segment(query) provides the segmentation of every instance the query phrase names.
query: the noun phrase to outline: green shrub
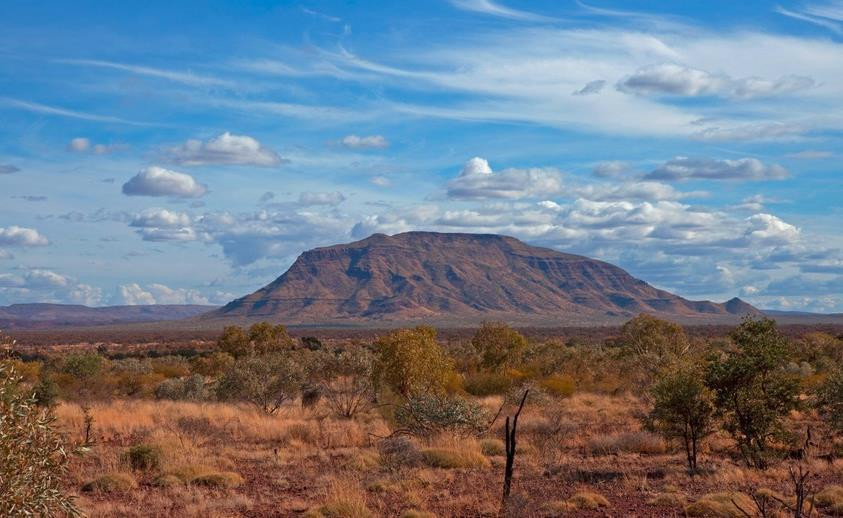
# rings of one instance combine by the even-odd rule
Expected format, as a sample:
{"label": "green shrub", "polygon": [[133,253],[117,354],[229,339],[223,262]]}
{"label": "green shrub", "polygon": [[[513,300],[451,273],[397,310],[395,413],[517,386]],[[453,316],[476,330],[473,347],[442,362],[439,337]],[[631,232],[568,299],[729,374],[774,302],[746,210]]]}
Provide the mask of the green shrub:
{"label": "green shrub", "polygon": [[724,427],[735,439],[745,460],[754,467],[763,468],[767,466],[768,446],[771,439],[784,438],[783,420],[789,412],[798,406],[799,383],[797,378],[785,370],[791,350],[788,340],[777,330],[775,321],[769,319],[753,320],[747,317],[730,335],[735,347],[720,358],[714,358],[709,366],[706,378],[707,385],[715,391],[715,409],[724,419]]}
{"label": "green shrub", "polygon": [[[0,359],[0,516],[21,515],[25,516],[63,514],[77,516],[81,514],[75,505],[73,497],[65,494],[62,480],[67,475],[70,450],[64,437],[54,429],[55,418],[49,408],[39,408],[34,397],[28,396],[24,393],[11,362]],[[0,345],[10,345],[14,343],[0,335]]]}
{"label": "green shrub", "polygon": [[38,382],[33,388],[34,395],[36,404],[43,407],[51,407],[56,404],[59,394],[59,388],[50,374],[46,372],[43,372]]}
{"label": "green shrub", "polygon": [[436,331],[432,327],[420,326],[413,329],[403,329],[393,332],[375,343],[377,351],[374,371],[375,387],[383,386],[404,397],[425,393],[442,393],[449,374],[452,370],[452,362],[436,340]]}
{"label": "green shrub", "polygon": [[495,395],[505,394],[512,384],[511,378],[507,375],[503,373],[495,373],[483,372],[469,375],[464,379],[464,388],[466,392],[472,395],[480,397]]}
{"label": "green shrub", "polygon": [[200,401],[207,399],[208,394],[206,388],[204,379],[200,374],[195,374],[190,377],[169,379],[165,380],[158,385],[155,390],[155,396],[159,399]]}
{"label": "green shrub", "polygon": [[521,360],[522,355],[527,347],[527,341],[525,337],[505,323],[493,322],[484,322],[474,335],[471,341],[480,358],[480,363],[483,368],[493,371],[497,371],[507,366],[517,365]]}
{"label": "green shrub", "polygon": [[249,356],[239,359],[217,383],[217,397],[222,400],[242,400],[253,404],[267,414],[275,414],[280,408],[283,403],[295,397],[299,392],[304,373],[302,368],[288,355],[278,353],[258,356]]}
{"label": "green shrub", "polygon": [[552,396],[560,398],[570,397],[575,392],[575,383],[572,377],[568,375],[558,374],[553,374],[539,381],[538,385],[546,392]]}
{"label": "green shrub", "polygon": [[92,352],[87,352],[83,353],[72,353],[67,355],[64,360],[62,371],[80,380],[87,380],[92,378],[99,374],[103,366],[104,361],[103,357],[96,353]]}
{"label": "green shrub", "polygon": [[647,419],[647,427],[659,433],[668,440],[679,440],[684,448],[689,470],[693,475],[697,470],[697,457],[701,442],[714,431],[714,410],[712,392],[706,387],[699,368],[691,366],[677,369],[661,375],[651,391],[654,401],[652,410]]}
{"label": "green shrub", "polygon": [[339,417],[350,418],[361,412],[365,412],[370,409],[375,400],[375,392],[373,380],[373,356],[368,350],[362,347],[354,347],[337,354],[328,352],[320,353],[314,353],[316,367],[311,378],[316,380],[319,384],[319,392],[333,412]]}
{"label": "green shrub", "polygon": [[97,478],[83,485],[81,489],[85,492],[110,493],[126,492],[138,487],[136,480],[131,475],[124,473],[110,473]]}
{"label": "green shrub", "polygon": [[161,468],[163,454],[161,449],[153,445],[141,444],[129,448],[122,456],[122,460],[128,467],[134,471],[157,471]]}
{"label": "green shrub", "polygon": [[410,397],[394,412],[397,425],[419,436],[429,436],[444,432],[460,435],[472,435],[480,433],[487,428],[489,420],[488,413],[485,408],[474,402],[455,396],[449,396],[430,394],[423,394]]}

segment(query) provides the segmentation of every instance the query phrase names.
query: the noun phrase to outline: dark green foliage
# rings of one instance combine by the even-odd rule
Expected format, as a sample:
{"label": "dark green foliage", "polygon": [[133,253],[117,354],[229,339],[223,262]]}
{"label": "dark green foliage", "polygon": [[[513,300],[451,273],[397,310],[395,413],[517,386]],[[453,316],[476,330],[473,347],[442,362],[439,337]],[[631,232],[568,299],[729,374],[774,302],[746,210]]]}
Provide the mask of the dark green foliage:
{"label": "dark green foliage", "polygon": [[0,516],[52,516],[58,514],[80,516],[81,512],[77,508],[72,497],[65,494],[62,481],[67,473],[71,453],[64,439],[54,428],[55,419],[48,408],[38,408],[34,397],[25,394],[10,362],[0,359]]}
{"label": "dark green foliage", "polygon": [[683,366],[661,375],[651,390],[654,403],[653,408],[647,419],[648,428],[659,433],[668,440],[679,440],[684,447],[689,470],[693,475],[697,470],[697,457],[701,441],[714,431],[714,418],[713,395],[706,386],[700,369],[695,366]]}
{"label": "dark green foliage", "polygon": [[715,405],[717,412],[724,420],[724,428],[733,435],[747,464],[761,468],[766,467],[770,440],[783,437],[783,418],[798,405],[798,378],[784,370],[789,360],[790,348],[788,341],[777,329],[775,321],[768,319],[755,320],[747,318],[730,334],[734,347],[710,363],[706,376],[706,384],[715,391]]}
{"label": "dark green foliage", "polygon": [[267,414],[273,414],[277,412],[283,403],[295,397],[300,390],[303,379],[303,369],[287,354],[274,353],[241,358],[222,376],[217,385],[217,397],[222,400],[238,400],[250,402]]}
{"label": "dark green foliage", "polygon": [[678,324],[659,319],[647,314],[642,313],[624,324],[621,331],[620,344],[633,358],[638,369],[648,378],[660,370],[668,368],[683,357],[689,349],[689,342],[683,328]]}
{"label": "dark green foliage", "polygon": [[837,368],[826,380],[820,388],[818,392],[817,403],[817,407],[820,413],[828,424],[835,432],[839,432],[843,431],[843,369]]}
{"label": "dark green foliage", "polygon": [[38,406],[45,407],[51,407],[55,405],[59,394],[59,388],[49,373],[43,372],[38,382],[33,388],[35,401]]}
{"label": "dark green foliage", "polygon": [[284,325],[273,325],[267,322],[260,322],[251,326],[247,332],[239,326],[227,326],[218,340],[218,348],[236,358],[257,354],[263,354],[273,352],[278,352],[292,349],[295,343],[288,333]]}
{"label": "dark green foliage", "polygon": [[482,397],[484,396],[506,394],[512,385],[512,381],[510,377],[505,374],[499,373],[490,373],[478,373],[470,375],[465,378],[464,385],[465,391],[472,395]]}
{"label": "dark green foliage", "polygon": [[96,353],[90,352],[84,353],[74,353],[70,354],[64,359],[63,372],[71,375],[80,380],[88,380],[99,374],[103,366],[103,357]]}
{"label": "dark green foliage", "polygon": [[475,435],[484,431],[489,423],[489,417],[485,409],[477,403],[458,397],[433,394],[419,394],[408,398],[396,411],[395,415],[396,423],[402,428],[416,435],[423,436],[429,436],[444,432],[460,435]]}
{"label": "dark green foliage", "polygon": [[303,347],[309,350],[313,351],[322,350],[323,346],[322,342],[318,338],[311,336],[305,336],[300,339]]}
{"label": "dark green foliage", "polygon": [[122,459],[125,464],[135,471],[156,471],[160,469],[162,462],[162,452],[160,448],[152,445],[140,444],[130,448],[123,454]]}
{"label": "dark green foliage", "polygon": [[207,392],[203,375],[196,374],[183,378],[175,378],[165,380],[158,385],[155,390],[155,395],[157,399],[186,400],[199,401],[207,399]]}
{"label": "dark green foliage", "polygon": [[506,324],[494,322],[484,322],[480,328],[476,331],[471,341],[480,358],[480,364],[482,368],[492,371],[497,371],[505,367],[510,367],[519,363],[522,355],[527,346],[526,338]]}
{"label": "dark green foliage", "polygon": [[448,356],[436,340],[436,330],[431,327],[421,326],[412,329],[402,329],[394,332],[376,342],[376,356],[374,374],[376,386],[383,386],[404,397],[415,394],[444,392],[445,382],[452,369],[452,362]]}

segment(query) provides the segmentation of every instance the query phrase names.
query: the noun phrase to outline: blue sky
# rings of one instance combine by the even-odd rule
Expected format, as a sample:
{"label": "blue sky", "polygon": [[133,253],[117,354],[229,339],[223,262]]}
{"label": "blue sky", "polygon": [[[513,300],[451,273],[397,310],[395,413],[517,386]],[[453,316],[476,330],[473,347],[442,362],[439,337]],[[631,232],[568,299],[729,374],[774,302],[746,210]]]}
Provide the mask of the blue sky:
{"label": "blue sky", "polygon": [[423,230],[505,233],[540,245],[608,260],[655,285],[693,299],[724,300],[736,295],[764,308],[843,312],[843,176],[843,2],[625,2],[433,0],[425,2],[4,2],[0,38],[0,303],[47,301],[91,304],[222,303],[258,288],[281,274],[304,249],[363,238],[372,233]]}

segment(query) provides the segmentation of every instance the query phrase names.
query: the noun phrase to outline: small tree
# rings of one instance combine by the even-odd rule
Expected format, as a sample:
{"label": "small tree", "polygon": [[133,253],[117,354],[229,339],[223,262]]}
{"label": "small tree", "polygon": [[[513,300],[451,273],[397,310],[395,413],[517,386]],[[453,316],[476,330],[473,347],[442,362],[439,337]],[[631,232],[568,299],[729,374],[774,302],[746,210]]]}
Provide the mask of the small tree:
{"label": "small tree", "polygon": [[292,349],[296,343],[288,334],[285,325],[273,325],[267,322],[261,322],[252,325],[248,332],[239,326],[227,326],[218,340],[218,348],[236,358],[240,358],[249,355],[284,351]]}
{"label": "small tree", "polygon": [[689,349],[689,342],[683,328],[678,324],[659,319],[650,315],[642,313],[625,323],[622,328],[620,340],[622,345],[634,356],[638,365],[650,375],[670,366],[685,355]]}
{"label": "small tree", "polygon": [[511,366],[519,361],[528,344],[525,337],[505,323],[489,322],[484,322],[474,335],[470,342],[479,355],[481,366],[486,369],[496,371],[506,366]]}
{"label": "small tree", "polygon": [[697,459],[699,447],[702,441],[713,432],[713,395],[705,385],[700,369],[695,366],[683,366],[660,376],[651,390],[654,406],[647,419],[648,427],[670,440],[680,440],[684,447],[689,471],[693,476],[697,471]]}
{"label": "small tree", "polygon": [[785,370],[791,348],[786,338],[777,330],[775,321],[765,318],[756,321],[748,317],[730,335],[734,347],[719,358],[713,359],[706,374],[706,384],[715,391],[715,404],[718,414],[724,418],[724,427],[735,439],[745,460],[751,465],[760,468],[766,467],[769,441],[783,434],[782,422],[784,417],[798,405],[798,379]]}
{"label": "small tree", "polygon": [[243,328],[239,326],[234,325],[225,327],[222,334],[218,340],[217,345],[220,350],[236,358],[244,356],[250,352],[249,341],[249,337]]}
{"label": "small tree", "polygon": [[405,430],[415,435],[424,436],[430,436],[442,433],[448,433],[465,436],[476,435],[486,430],[489,424],[489,417],[487,411],[479,404],[457,396],[451,396],[439,394],[418,394],[410,397],[397,408],[395,415],[396,423]]}
{"label": "small tree", "polygon": [[376,342],[377,349],[374,376],[376,386],[383,385],[400,395],[406,397],[412,394],[431,392],[438,393],[444,391],[444,386],[453,364],[447,354],[436,340],[436,331],[432,327],[420,326],[413,329],[402,329],[394,332]]}
{"label": "small tree", "polygon": [[[61,513],[72,516],[81,516],[72,496],[65,494],[62,481],[67,472],[70,452],[63,436],[54,430],[55,419],[49,408],[38,407],[34,398],[23,392],[20,381],[11,362],[0,358],[0,516],[50,516]],[[11,346],[11,341],[0,335],[0,343]]]}
{"label": "small tree", "polygon": [[818,391],[817,406],[820,414],[835,433],[843,432],[843,369],[839,368],[830,374]]}
{"label": "small tree", "polygon": [[322,354],[317,363],[318,368],[314,373],[319,381],[321,392],[332,411],[339,416],[346,418],[351,418],[359,412],[369,410],[374,400],[374,387],[372,374],[373,366],[373,355],[363,347],[355,347],[339,354],[327,353]]}
{"label": "small tree", "polygon": [[295,345],[294,341],[289,335],[284,325],[272,325],[267,322],[261,322],[251,326],[249,330],[249,339],[252,349],[255,354],[259,354],[284,351],[292,349]]}
{"label": "small tree", "polygon": [[288,356],[276,353],[259,356],[249,356],[238,360],[220,379],[217,386],[217,397],[222,400],[240,400],[249,402],[253,404],[265,413],[271,415],[276,413],[285,402],[295,397],[300,389],[303,376],[302,368]]}

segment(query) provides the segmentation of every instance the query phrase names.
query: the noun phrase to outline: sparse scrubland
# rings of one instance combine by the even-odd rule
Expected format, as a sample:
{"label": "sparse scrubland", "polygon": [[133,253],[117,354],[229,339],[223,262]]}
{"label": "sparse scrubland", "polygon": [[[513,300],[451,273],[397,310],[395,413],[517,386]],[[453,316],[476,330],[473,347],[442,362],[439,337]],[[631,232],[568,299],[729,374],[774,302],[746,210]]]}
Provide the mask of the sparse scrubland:
{"label": "sparse scrubland", "polygon": [[770,320],[746,320],[723,337],[688,337],[682,327],[641,314],[607,340],[528,339],[504,324],[487,323],[466,339],[439,340],[433,328],[401,329],[372,340],[321,341],[292,338],[282,326],[259,324],[247,329],[227,327],[214,348],[161,355],[152,349],[123,352],[92,347],[35,354],[26,348],[13,348],[3,361],[0,403],[18,417],[3,417],[0,439],[0,502],[36,502],[42,515],[81,512],[89,516],[220,516],[395,517],[500,516],[506,450],[503,427],[527,392],[527,399],[517,425],[512,491],[505,508],[510,516],[843,516],[843,373],[843,337],[817,331],[786,338]]}

